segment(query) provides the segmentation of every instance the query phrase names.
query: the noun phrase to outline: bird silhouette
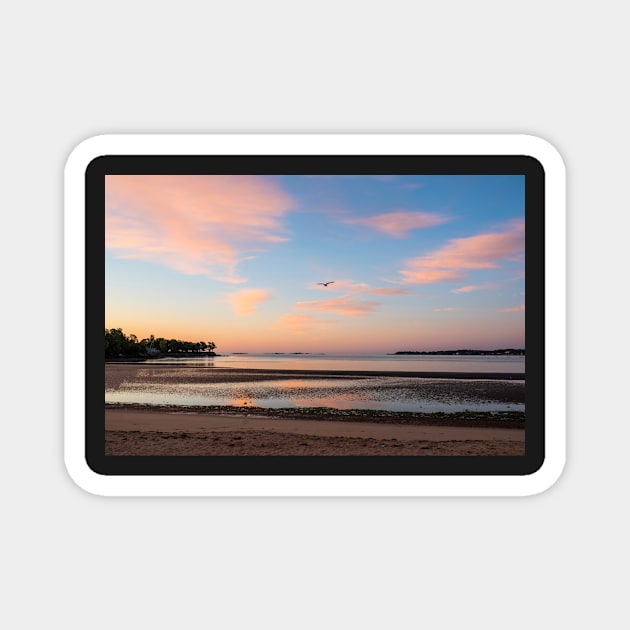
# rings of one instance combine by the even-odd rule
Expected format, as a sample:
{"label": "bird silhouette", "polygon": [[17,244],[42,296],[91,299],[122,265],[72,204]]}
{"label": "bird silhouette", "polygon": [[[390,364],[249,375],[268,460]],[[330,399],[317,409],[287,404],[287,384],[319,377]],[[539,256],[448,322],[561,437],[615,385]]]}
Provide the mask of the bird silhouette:
{"label": "bird silhouette", "polygon": [[334,281],[330,281],[328,282],[320,282],[316,284],[321,285],[322,285],[326,287],[330,284],[334,283]]}

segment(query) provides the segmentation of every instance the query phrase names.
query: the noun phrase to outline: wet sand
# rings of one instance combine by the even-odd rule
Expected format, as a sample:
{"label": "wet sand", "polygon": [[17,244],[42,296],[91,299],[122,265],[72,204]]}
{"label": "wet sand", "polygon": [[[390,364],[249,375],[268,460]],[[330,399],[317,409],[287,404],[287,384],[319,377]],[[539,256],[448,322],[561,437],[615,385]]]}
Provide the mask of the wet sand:
{"label": "wet sand", "polygon": [[161,388],[163,403],[167,398],[165,391],[178,393],[190,387],[205,391],[214,404],[229,405],[237,402],[254,404],[261,399],[273,399],[280,403],[273,407],[283,406],[283,398],[288,406],[305,407],[348,407],[372,399],[390,401],[395,404],[401,403],[408,408],[421,409],[433,406],[435,410],[448,407],[453,402],[462,407],[484,406],[490,401],[504,407],[522,407],[525,401],[525,378],[511,379],[505,374],[434,373],[388,372],[339,372],[308,370],[298,371],[286,370],[213,368],[164,363],[166,364],[105,364],[105,391],[116,392],[131,383],[152,392],[156,392]]}
{"label": "wet sand", "polygon": [[264,413],[251,412],[187,411],[170,408],[136,408],[111,406],[106,409],[106,455],[422,455],[524,455],[525,443],[524,423],[500,421],[483,423],[468,420],[464,417],[440,418],[402,415],[398,417],[391,414],[369,418],[319,414],[316,419],[296,410],[285,416],[266,409]]}

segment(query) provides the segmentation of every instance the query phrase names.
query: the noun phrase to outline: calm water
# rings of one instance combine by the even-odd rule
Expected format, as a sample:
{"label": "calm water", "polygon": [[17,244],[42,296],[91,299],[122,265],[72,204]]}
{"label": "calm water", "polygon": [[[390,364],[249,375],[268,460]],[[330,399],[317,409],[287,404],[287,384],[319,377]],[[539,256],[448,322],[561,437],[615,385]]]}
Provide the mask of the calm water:
{"label": "calm water", "polygon": [[[357,357],[298,355],[238,355],[222,357],[158,360],[132,365],[106,365],[106,402],[198,406],[214,405],[253,406],[276,408],[309,407],[330,407],[340,409],[373,409],[426,412],[489,411],[524,411],[524,381],[420,378],[395,376],[306,376],[270,374],[256,370],[285,369],[392,372],[396,371],[487,372],[524,373],[524,357],[487,357],[387,356]],[[240,368],[231,375],[229,368]]]}
{"label": "calm water", "polygon": [[344,370],[353,371],[465,372],[482,372],[525,373],[525,356],[488,356],[384,355],[334,355],[246,354],[211,357],[199,357],[168,359],[152,359],[145,363],[168,363],[214,367],[252,369]]}

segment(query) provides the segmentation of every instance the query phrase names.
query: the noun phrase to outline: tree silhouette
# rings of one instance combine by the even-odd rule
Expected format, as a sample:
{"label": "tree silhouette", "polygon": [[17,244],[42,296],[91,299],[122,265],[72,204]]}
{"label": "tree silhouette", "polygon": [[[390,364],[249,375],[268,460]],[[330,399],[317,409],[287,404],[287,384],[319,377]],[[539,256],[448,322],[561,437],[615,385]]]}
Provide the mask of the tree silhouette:
{"label": "tree silhouette", "polygon": [[152,334],[147,338],[140,340],[134,334],[126,335],[121,328],[105,329],[105,358],[136,357],[147,357],[149,348],[156,350],[161,354],[174,354],[207,353],[214,354],[216,343],[202,341],[194,342],[175,339],[166,339],[162,337],[156,337]]}

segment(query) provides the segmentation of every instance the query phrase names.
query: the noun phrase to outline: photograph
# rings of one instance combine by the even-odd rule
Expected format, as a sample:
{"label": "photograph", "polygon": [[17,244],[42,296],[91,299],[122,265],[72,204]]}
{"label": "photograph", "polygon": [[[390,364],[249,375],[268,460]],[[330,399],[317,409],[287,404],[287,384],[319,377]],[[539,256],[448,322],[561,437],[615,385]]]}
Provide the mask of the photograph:
{"label": "photograph", "polygon": [[224,457],[340,456],[345,457],[524,456],[526,443],[525,368],[525,236],[526,176],[518,173],[391,174],[307,174],[105,173],[104,178],[105,457],[173,456]]}

